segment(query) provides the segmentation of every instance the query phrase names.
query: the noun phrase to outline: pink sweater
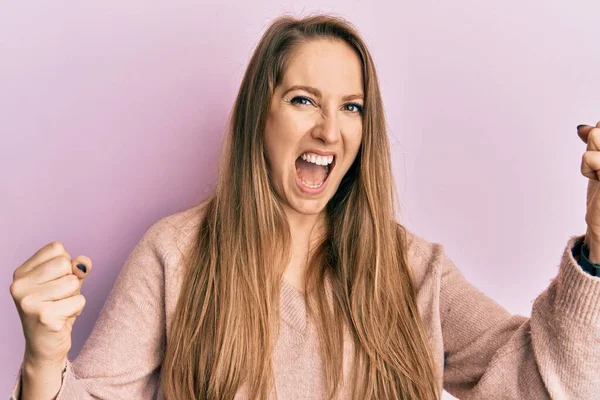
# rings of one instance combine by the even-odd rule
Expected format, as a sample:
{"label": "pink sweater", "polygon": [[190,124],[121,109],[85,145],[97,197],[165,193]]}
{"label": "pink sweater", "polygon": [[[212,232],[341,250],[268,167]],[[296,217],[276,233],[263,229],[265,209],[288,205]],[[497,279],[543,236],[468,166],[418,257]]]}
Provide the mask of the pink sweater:
{"label": "pink sweater", "polygon": [[[556,278],[535,300],[530,318],[512,315],[469,283],[445,253],[442,245],[429,242],[411,233],[408,260],[414,271],[419,309],[434,349],[437,365],[443,376],[438,385],[460,399],[600,399],[600,279],[584,272],[569,251],[583,235],[570,237],[564,250]],[[127,259],[109,295],[90,336],[76,359],[67,363],[57,400],[122,399],[165,399],[159,383],[159,373],[181,283],[179,267],[180,249],[192,237],[198,221],[190,219],[192,207],[164,218],[151,225]],[[323,399],[324,383],[316,333],[307,323],[302,294],[284,281],[281,294],[281,332],[273,355],[278,399]],[[11,398],[18,399],[20,370]],[[344,369],[346,377],[351,357],[345,357]],[[247,399],[243,387],[235,399]],[[350,342],[346,341],[346,354],[351,354]],[[341,392],[339,399],[349,398],[348,392]]]}

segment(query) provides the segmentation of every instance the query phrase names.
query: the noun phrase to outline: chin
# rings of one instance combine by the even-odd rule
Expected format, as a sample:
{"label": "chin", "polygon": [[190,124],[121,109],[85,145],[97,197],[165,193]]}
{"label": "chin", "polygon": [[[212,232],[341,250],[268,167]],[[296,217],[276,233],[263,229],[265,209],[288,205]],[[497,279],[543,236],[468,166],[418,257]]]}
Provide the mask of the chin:
{"label": "chin", "polygon": [[292,202],[289,205],[293,210],[300,214],[307,215],[316,215],[321,213],[325,208],[327,204],[327,199],[321,199],[319,200],[303,200]]}

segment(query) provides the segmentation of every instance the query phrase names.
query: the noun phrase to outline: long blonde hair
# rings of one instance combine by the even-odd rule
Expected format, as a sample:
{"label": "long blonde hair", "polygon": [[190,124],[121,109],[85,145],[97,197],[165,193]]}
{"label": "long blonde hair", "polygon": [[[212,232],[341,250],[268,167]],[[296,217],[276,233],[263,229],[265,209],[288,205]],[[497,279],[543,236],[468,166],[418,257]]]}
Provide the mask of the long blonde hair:
{"label": "long blonde hair", "polygon": [[[406,254],[406,231],[395,219],[396,196],[391,170],[391,162],[382,102],[375,69],[370,53],[357,31],[343,19],[326,15],[318,15],[299,19],[289,16],[279,17],[266,30],[251,58],[234,105],[221,159],[216,190],[202,209],[202,218],[192,247],[186,252],[184,279],[170,332],[161,377],[167,399],[232,399],[243,384],[247,384],[250,398],[266,399],[274,383],[271,357],[278,332],[280,281],[289,255],[290,237],[289,225],[271,184],[264,149],[264,132],[267,113],[275,87],[279,84],[291,53],[301,44],[316,37],[344,41],[356,51],[362,64],[364,92],[363,137],[358,155],[325,210],[326,233],[311,253],[307,267],[305,289],[308,315],[318,330],[327,387],[327,398],[333,398],[339,390],[343,363],[343,326],[347,328],[354,345],[354,359],[351,382],[353,399],[439,399],[438,379],[434,361],[417,305]],[[322,289],[327,279],[331,282],[331,297]]]}

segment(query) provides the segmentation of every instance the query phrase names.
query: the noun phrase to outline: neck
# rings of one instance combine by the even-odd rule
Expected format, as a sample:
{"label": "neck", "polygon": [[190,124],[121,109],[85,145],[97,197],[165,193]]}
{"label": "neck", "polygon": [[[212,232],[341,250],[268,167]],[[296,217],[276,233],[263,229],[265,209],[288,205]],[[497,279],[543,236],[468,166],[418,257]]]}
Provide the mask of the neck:
{"label": "neck", "polygon": [[325,216],[324,210],[318,214],[307,215],[299,213],[286,205],[282,205],[287,218],[293,243],[302,243],[307,244],[314,241],[316,239],[323,233]]}
{"label": "neck", "polygon": [[285,268],[284,275],[285,279],[295,287],[299,291],[304,292],[304,276],[308,254],[322,234],[324,228],[325,216],[324,212],[313,215],[301,214],[285,205],[283,207],[290,228],[291,240],[288,263]]}

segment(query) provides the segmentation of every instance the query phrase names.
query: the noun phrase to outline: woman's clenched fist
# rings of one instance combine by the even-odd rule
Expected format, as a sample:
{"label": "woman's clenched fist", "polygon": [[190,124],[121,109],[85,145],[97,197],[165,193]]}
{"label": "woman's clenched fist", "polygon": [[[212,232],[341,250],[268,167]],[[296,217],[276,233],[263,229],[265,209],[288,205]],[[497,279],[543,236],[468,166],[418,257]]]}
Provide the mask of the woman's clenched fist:
{"label": "woman's clenched fist", "polygon": [[16,305],[21,321],[26,342],[25,357],[27,361],[39,364],[59,363],[65,360],[71,347],[71,332],[76,316],[80,315],[86,303],[85,298],[80,292],[84,278],[89,275],[92,265],[91,260],[84,255],[72,259],[61,242],[52,242],[40,249],[14,271],[10,292]]}

